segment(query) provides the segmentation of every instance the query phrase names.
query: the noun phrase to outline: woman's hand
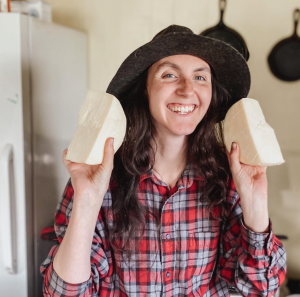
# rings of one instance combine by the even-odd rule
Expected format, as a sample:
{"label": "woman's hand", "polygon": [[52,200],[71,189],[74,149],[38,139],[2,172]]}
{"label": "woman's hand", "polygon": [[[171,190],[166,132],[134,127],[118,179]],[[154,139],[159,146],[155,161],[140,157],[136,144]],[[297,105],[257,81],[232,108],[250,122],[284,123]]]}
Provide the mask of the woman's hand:
{"label": "woman's hand", "polygon": [[[90,165],[83,163],[76,163],[65,159],[68,149],[63,150],[63,162],[70,174],[74,193],[78,197],[94,197],[99,199],[99,193],[102,199],[108,188],[113,167],[114,152],[113,143],[114,138],[108,138],[105,144],[103,160],[102,164],[94,165]],[[102,206],[102,200],[101,203]]]}
{"label": "woman's hand", "polygon": [[240,152],[238,143],[232,143],[231,152],[227,154],[231,171],[233,178],[234,184],[241,200],[241,204],[243,211],[243,217],[245,226],[249,229],[255,232],[268,232],[269,223],[268,206],[268,195],[267,191],[268,183],[267,185],[266,167],[257,166],[253,166],[241,163],[239,159]]}

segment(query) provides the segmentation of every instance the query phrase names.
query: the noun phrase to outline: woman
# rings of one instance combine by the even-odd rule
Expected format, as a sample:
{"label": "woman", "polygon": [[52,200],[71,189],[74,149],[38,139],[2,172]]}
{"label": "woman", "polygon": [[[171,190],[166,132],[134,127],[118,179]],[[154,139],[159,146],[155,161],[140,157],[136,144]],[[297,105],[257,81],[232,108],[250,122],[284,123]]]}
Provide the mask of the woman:
{"label": "woman", "polygon": [[242,56],[230,46],[220,41],[196,35],[186,27],[173,25],[161,31],[148,43],[134,51],[122,64],[107,90],[121,101],[128,121],[125,140],[115,156],[110,138],[106,141],[104,162],[98,166],[73,163],[62,158],[71,176],[55,214],[55,229],[60,244],[53,247],[41,267],[41,272],[44,276],[44,296],[229,296],[229,287],[235,287],[243,296],[273,296],[284,279],[286,268],[285,249],[273,233],[267,207],[267,187],[266,168],[245,165],[239,162],[239,146],[233,142],[231,152],[226,151],[222,138],[222,127],[220,123],[229,107],[239,99],[247,96],[250,86],[250,77],[248,67]]}

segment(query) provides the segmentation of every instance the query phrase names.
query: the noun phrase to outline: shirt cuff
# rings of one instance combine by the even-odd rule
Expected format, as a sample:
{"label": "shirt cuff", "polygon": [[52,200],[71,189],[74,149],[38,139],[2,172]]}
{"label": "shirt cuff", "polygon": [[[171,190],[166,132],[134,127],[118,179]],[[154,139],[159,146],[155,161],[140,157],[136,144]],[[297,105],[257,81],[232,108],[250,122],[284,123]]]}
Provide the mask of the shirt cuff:
{"label": "shirt cuff", "polygon": [[[52,293],[59,294],[54,296],[77,296],[77,293],[82,292],[83,292],[86,286],[87,286],[90,279],[81,283],[76,284],[72,284],[65,281],[58,275],[54,269],[53,264],[53,260],[47,268],[47,271],[45,275],[44,284],[47,289],[48,293]],[[54,259],[54,257],[58,250],[58,247],[52,250],[52,260]]]}
{"label": "shirt cuff", "polygon": [[272,237],[272,223],[270,219],[269,220],[269,232],[265,233],[260,233],[254,232],[250,230],[245,226],[243,222],[243,218],[241,218],[240,223],[241,223],[242,243],[244,249],[250,254],[254,256],[270,255],[273,247],[273,244],[271,239]]}
{"label": "shirt cuff", "polygon": [[83,288],[89,282],[89,278],[88,280],[81,283],[73,284],[69,283],[65,281],[58,275],[54,269],[53,265],[53,261],[51,264],[52,273],[51,271],[51,276],[50,281],[51,279],[51,285],[53,286],[57,289],[58,287],[66,291],[67,292],[72,292],[76,291],[80,292],[81,291],[80,288]]}

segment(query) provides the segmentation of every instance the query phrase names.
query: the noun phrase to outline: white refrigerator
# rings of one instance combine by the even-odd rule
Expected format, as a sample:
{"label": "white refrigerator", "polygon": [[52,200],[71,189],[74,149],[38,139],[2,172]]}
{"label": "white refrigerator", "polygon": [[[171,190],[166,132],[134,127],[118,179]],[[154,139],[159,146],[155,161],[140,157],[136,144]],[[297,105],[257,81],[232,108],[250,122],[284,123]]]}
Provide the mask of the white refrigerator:
{"label": "white refrigerator", "polygon": [[67,148],[76,129],[79,112],[87,91],[87,35],[83,32],[28,16],[15,13],[0,13],[0,297],[42,297],[42,277],[39,271],[40,265],[46,257],[53,243],[40,239],[40,232],[44,227],[53,226],[55,209],[70,176],[62,162],[62,151]]}

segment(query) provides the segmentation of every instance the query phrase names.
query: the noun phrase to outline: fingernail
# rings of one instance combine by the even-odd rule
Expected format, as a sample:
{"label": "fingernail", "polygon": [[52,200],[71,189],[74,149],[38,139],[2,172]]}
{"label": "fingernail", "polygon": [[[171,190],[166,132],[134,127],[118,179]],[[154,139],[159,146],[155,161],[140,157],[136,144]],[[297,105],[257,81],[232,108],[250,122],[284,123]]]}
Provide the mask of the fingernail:
{"label": "fingernail", "polygon": [[114,138],[112,138],[111,141],[110,145],[111,143],[111,147],[113,147],[114,142]]}
{"label": "fingernail", "polygon": [[232,148],[233,150],[236,149],[237,146],[235,142],[232,143]]}

